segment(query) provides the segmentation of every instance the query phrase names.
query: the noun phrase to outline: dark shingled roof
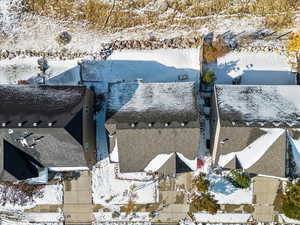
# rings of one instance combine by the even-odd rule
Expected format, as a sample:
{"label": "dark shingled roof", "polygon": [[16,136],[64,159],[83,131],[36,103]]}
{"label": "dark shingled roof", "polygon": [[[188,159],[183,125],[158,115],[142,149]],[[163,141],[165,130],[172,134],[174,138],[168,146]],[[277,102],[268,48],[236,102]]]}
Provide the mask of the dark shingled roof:
{"label": "dark shingled roof", "polygon": [[194,83],[188,82],[160,83],[127,82],[119,82],[115,83],[110,83],[109,88],[108,105],[107,114],[108,122],[126,123],[135,122],[144,122],[149,123],[153,122],[190,121],[195,121],[198,119],[198,115],[195,96]]}
{"label": "dark shingled roof", "polygon": [[[0,168],[0,175],[1,179],[7,180],[26,179],[37,175],[37,171],[36,166],[41,167],[81,167],[88,166],[83,148],[83,109],[87,88],[83,86],[31,86],[27,85],[23,86],[6,85],[0,87],[0,155],[1,159]],[[52,123],[51,127],[48,123]]]}
{"label": "dark shingled roof", "polygon": [[300,86],[287,85],[283,86],[273,86],[231,85],[218,85],[215,87],[218,111],[220,118],[221,126],[252,126],[275,127],[300,127]]}
{"label": "dark shingled roof", "polygon": [[159,154],[164,153],[180,152],[187,158],[191,160],[196,158],[198,150],[200,133],[199,128],[172,128],[164,129],[166,128],[159,129],[156,128],[152,129],[121,129],[117,130],[117,135],[118,150],[120,162],[120,172],[136,172],[143,171],[152,159]]}
{"label": "dark shingled roof", "polygon": [[0,87],[0,98],[1,102],[0,107],[0,127],[3,123],[7,123],[7,127],[12,128],[18,127],[18,123],[23,123],[22,126],[26,128],[33,127],[33,123],[37,122],[39,127],[48,127],[48,123],[53,123],[54,127],[65,127],[82,106],[83,99],[86,87],[82,86],[46,86],[16,85],[4,85]]}

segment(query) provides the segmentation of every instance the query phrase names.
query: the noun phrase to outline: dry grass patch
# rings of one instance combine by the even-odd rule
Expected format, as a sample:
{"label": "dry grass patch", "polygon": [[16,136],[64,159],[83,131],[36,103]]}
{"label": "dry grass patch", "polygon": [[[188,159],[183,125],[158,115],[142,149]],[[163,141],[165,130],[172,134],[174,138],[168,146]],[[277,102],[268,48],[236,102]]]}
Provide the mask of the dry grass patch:
{"label": "dry grass patch", "polygon": [[225,211],[228,213],[234,213],[239,207],[240,209],[240,205],[238,205],[226,204],[225,207]]}
{"label": "dry grass patch", "polygon": [[230,50],[226,45],[224,42],[222,37],[217,37],[216,40],[215,40],[210,44],[205,43],[203,46],[203,59],[205,63],[210,63],[216,61],[218,58],[223,56],[229,52]]}
{"label": "dry grass patch", "polygon": [[[287,25],[291,25],[291,20],[293,15],[293,11],[300,9],[300,1],[296,0],[239,0],[202,0],[168,1],[168,7],[175,11],[164,18],[160,17],[163,12],[156,10],[145,10],[148,4],[153,4],[155,0],[128,0],[116,1],[114,7],[112,5],[99,0],[23,0],[23,4],[28,11],[41,15],[59,19],[66,19],[70,21],[84,21],[89,24],[93,28],[100,28],[108,31],[113,32],[132,27],[145,25],[150,26],[156,29],[166,29],[171,24],[178,24],[178,26],[188,26],[192,29],[197,29],[208,20],[214,21],[213,17],[208,16],[221,15],[236,15],[241,17],[252,15],[260,16],[266,19],[266,26],[278,29]],[[281,13],[288,15],[287,21],[283,21]],[[194,17],[209,17],[199,19]]]}
{"label": "dry grass patch", "polygon": [[264,23],[265,21],[265,26],[274,30],[277,30],[284,29],[292,27],[294,23],[295,15],[292,13],[285,13],[275,16],[268,16],[266,17]]}
{"label": "dry grass patch", "polygon": [[243,211],[245,211],[247,213],[253,213],[255,209],[254,208],[252,205],[244,205],[243,207]]}

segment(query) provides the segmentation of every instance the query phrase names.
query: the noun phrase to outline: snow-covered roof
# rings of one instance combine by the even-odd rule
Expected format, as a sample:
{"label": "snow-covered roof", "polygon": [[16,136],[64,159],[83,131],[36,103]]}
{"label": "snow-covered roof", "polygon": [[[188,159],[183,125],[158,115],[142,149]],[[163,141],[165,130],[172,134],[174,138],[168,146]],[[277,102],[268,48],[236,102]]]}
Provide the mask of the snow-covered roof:
{"label": "snow-covered roof", "polygon": [[217,105],[222,126],[252,126],[275,127],[300,127],[300,87],[295,85],[277,86],[263,86],[241,85],[217,85],[215,89],[216,91],[216,95]]}
{"label": "snow-covered roof", "polygon": [[157,121],[166,122],[178,121],[181,122],[196,121],[198,117],[196,103],[194,88],[194,83],[190,82],[151,83],[136,82],[119,82],[110,84],[110,87],[108,101],[108,117],[118,122],[159,122]]}

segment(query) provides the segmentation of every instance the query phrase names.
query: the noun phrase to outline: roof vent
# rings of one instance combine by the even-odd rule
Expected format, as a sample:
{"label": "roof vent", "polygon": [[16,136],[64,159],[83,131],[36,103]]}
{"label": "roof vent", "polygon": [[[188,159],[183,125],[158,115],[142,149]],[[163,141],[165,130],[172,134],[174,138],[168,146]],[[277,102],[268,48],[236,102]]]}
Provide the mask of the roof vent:
{"label": "roof vent", "polygon": [[18,125],[18,127],[22,127],[23,123],[21,122],[19,122]]}
{"label": "roof vent", "polygon": [[54,122],[49,122],[48,125],[49,127],[53,127],[56,122],[57,121],[52,121]]}
{"label": "roof vent", "polygon": [[168,127],[170,124],[171,123],[167,122],[163,125],[166,127]]}
{"label": "roof vent", "polygon": [[135,127],[136,125],[136,123],[131,123],[130,125],[131,127]]}
{"label": "roof vent", "polygon": [[6,127],[6,123],[4,121],[2,124],[2,127]]}
{"label": "roof vent", "polygon": [[33,126],[36,127],[43,121],[40,120],[38,121],[33,123]]}
{"label": "roof vent", "polygon": [[148,123],[148,127],[152,127],[153,125],[153,123]]}
{"label": "roof vent", "polygon": [[181,122],[181,124],[180,124],[183,128],[186,124],[186,122]]}

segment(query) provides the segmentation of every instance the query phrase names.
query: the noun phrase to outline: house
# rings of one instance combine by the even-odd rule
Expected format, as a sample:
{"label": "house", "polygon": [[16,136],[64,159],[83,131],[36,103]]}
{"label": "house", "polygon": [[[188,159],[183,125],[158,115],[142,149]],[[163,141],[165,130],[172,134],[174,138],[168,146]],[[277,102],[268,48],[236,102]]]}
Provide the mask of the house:
{"label": "house", "polygon": [[145,83],[141,81],[133,82],[121,82],[111,83],[109,87],[107,113],[107,119],[105,125],[108,132],[110,152],[118,150],[120,172],[157,172],[164,175],[174,175],[179,172],[190,171],[195,158],[196,158],[198,150],[200,130],[199,129],[199,118],[196,100],[195,86],[194,83],[188,82],[160,83]]}
{"label": "house", "polygon": [[250,173],[267,175],[279,177],[285,177],[291,175],[291,172],[296,169],[295,160],[295,154],[292,154],[291,148],[294,141],[297,135],[297,130],[300,126],[300,87],[291,85],[281,86],[260,86],[238,85],[217,85],[214,89],[214,93],[212,98],[211,125],[211,149],[214,166],[219,166],[226,169],[242,169]]}
{"label": "house", "polygon": [[94,95],[91,90],[83,86],[42,86],[20,85],[1,85],[0,90],[0,156],[1,160],[0,167],[0,179],[9,181],[22,180],[30,178],[37,177],[40,170],[44,168],[55,167],[91,167],[95,162],[96,149],[95,142],[95,124],[93,119],[94,109]]}

